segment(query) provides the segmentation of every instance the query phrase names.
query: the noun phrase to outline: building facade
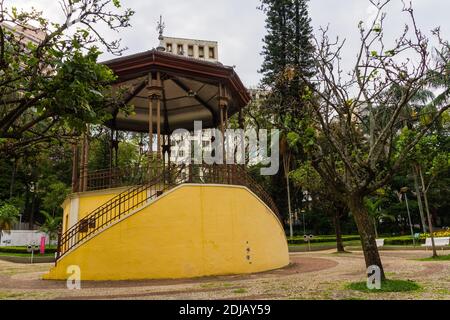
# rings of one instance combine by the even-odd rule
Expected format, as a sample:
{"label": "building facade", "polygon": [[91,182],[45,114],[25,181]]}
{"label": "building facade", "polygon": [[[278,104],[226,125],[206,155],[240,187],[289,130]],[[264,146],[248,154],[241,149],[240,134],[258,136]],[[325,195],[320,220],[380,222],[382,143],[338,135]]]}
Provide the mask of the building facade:
{"label": "building facade", "polygon": [[166,52],[197,59],[204,60],[212,62],[218,62],[218,43],[215,41],[210,41],[190,39],[169,37],[163,36],[161,42],[162,47],[165,48]]}

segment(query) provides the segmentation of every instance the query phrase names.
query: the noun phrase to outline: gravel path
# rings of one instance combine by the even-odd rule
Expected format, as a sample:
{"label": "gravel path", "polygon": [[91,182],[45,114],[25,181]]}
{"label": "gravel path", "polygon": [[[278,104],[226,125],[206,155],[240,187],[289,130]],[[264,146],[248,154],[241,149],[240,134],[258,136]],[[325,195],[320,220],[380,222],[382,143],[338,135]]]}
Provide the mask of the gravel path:
{"label": "gravel path", "polygon": [[363,293],[347,289],[345,285],[349,282],[365,280],[365,264],[361,251],[345,254],[336,254],[333,250],[316,252],[291,254],[291,263],[287,268],[250,275],[222,276],[180,280],[157,280],[104,282],[81,282],[82,290],[67,290],[64,281],[49,281],[41,280],[41,276],[53,265],[43,264],[26,265],[0,261],[0,299],[192,299],[196,300],[211,299],[261,300],[266,299],[443,299],[450,300],[450,261],[430,262],[416,261],[430,254],[422,251],[380,251],[387,278],[393,279],[414,280],[422,286],[421,290],[409,293]]}

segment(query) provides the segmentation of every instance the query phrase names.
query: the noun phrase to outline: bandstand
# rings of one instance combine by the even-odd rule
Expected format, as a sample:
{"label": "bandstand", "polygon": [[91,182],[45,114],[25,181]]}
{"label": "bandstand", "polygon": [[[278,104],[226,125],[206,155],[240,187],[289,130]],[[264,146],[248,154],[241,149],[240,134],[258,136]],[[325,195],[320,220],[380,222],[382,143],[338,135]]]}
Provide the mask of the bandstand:
{"label": "bandstand", "polygon": [[[123,98],[123,105],[132,105],[135,111],[128,115],[118,109],[111,109],[112,118],[104,124],[111,129],[111,147],[109,168],[92,172],[88,171],[89,139],[84,137],[79,146],[74,145],[73,177],[73,192],[63,204],[64,215],[55,267],[46,275],[44,279],[68,279],[68,267],[76,265],[80,268],[82,280],[115,280],[183,278],[218,275],[253,273],[285,267],[289,262],[287,244],[274,202],[262,187],[249,176],[242,165],[171,164],[171,138],[174,131],[180,128],[194,131],[194,121],[201,121],[203,128],[218,128],[224,133],[230,117],[237,114],[242,127],[242,111],[250,101],[250,96],[233,68],[214,62],[203,61],[153,49],[148,51],[104,62],[118,76],[112,90]],[[120,168],[115,160],[118,150],[117,131],[139,132],[149,134],[148,162],[144,167]]]}

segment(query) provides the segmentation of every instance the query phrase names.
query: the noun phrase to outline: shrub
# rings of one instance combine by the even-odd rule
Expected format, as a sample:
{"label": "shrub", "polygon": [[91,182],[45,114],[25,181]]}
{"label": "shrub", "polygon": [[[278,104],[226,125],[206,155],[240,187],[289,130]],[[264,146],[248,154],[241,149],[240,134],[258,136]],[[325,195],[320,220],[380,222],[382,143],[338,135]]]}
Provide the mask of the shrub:
{"label": "shrub", "polygon": [[[450,229],[448,230],[443,230],[438,232],[434,232],[433,235],[435,237],[450,237]],[[421,239],[429,238],[430,236],[430,234],[428,233],[422,233],[420,236]]]}
{"label": "shrub", "polygon": [[[24,254],[28,253],[27,248],[28,247],[0,247],[0,253],[20,253]],[[55,246],[46,246],[45,251],[47,253],[55,253],[57,249]]]}
{"label": "shrub", "polygon": [[[332,242],[336,242],[336,237],[334,236],[317,236],[310,240],[310,243],[319,243]],[[296,245],[297,244],[304,244],[308,242],[304,240],[303,236],[297,236],[291,239],[288,238],[288,244]],[[360,236],[358,235],[346,235],[342,236],[342,241],[355,241],[360,240]]]}

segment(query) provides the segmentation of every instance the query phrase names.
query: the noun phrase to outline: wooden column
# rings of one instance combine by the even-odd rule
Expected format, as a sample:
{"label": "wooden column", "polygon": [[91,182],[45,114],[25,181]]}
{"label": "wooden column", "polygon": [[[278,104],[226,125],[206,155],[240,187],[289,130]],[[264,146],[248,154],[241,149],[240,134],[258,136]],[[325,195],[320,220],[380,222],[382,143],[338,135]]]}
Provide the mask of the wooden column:
{"label": "wooden column", "polygon": [[152,161],[154,160],[153,140],[154,134],[153,120],[153,116],[154,108],[156,108],[156,123],[157,145],[156,149],[157,160],[160,160],[162,155],[161,148],[161,106],[162,92],[163,90],[162,85],[161,76],[160,72],[149,72],[148,83],[147,89],[149,92],[150,101],[149,102],[149,145],[149,160]]}
{"label": "wooden column", "polygon": [[157,102],[157,154],[159,159],[160,159],[162,155],[161,148],[161,141],[162,143],[161,136],[161,100],[159,95],[156,102]]}
{"label": "wooden column", "polygon": [[113,183],[113,172],[114,154],[114,130],[112,127],[110,133],[109,153],[109,171],[108,184],[110,188],[112,187]]}
{"label": "wooden column", "polygon": [[222,145],[223,161],[225,165],[226,163],[226,159],[225,138],[225,132],[228,120],[227,110],[228,106],[228,98],[226,88],[224,85],[220,84],[219,87],[219,95],[218,100],[219,98],[220,120],[220,128],[222,136]]}
{"label": "wooden column", "polygon": [[153,153],[153,103],[154,97],[152,96],[150,96],[148,100],[148,105],[149,113],[148,111],[149,117],[148,116],[149,125],[149,161],[153,160],[152,159]]}
{"label": "wooden column", "polygon": [[167,152],[168,160],[168,165],[170,169],[171,161],[171,134],[169,133],[167,137],[167,144],[168,148]]}

